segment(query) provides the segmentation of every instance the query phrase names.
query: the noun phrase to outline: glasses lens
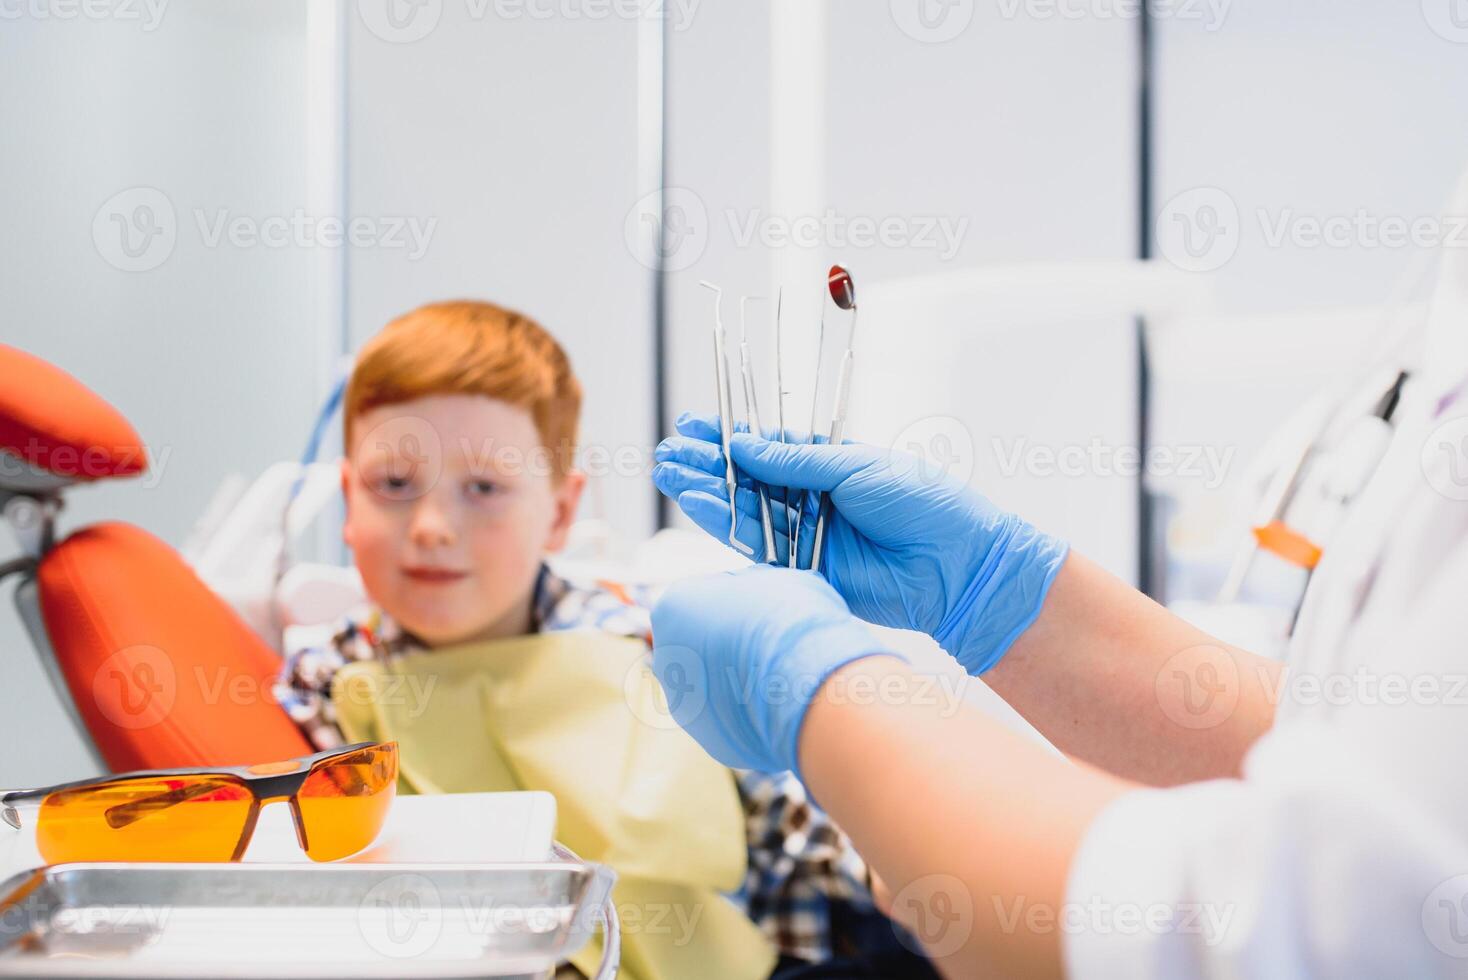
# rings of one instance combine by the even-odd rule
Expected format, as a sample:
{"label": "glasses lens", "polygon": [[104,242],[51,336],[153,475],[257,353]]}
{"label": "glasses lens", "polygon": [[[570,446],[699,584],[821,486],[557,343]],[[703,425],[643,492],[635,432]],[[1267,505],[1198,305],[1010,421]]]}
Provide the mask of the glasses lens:
{"label": "glasses lens", "polygon": [[396,743],[386,743],[316,763],[298,793],[297,800],[307,843],[306,854],[315,861],[330,861],[356,853],[371,844],[380,832],[395,794],[398,766]]}
{"label": "glasses lens", "polygon": [[52,792],[43,800],[36,822],[37,849],[47,862],[88,861],[113,861],[211,862],[231,860],[247,821],[253,796],[240,781],[223,775],[184,775],[120,780]]}

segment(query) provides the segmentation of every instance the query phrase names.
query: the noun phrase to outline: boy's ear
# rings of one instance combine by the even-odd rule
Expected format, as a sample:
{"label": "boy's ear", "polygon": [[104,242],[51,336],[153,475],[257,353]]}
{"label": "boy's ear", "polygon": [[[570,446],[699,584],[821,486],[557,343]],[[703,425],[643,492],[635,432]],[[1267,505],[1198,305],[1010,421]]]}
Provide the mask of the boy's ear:
{"label": "boy's ear", "polygon": [[571,527],[574,523],[579,506],[587,481],[586,473],[572,469],[554,492],[555,510],[553,516],[553,521],[545,547],[548,552],[559,552],[565,547]]}
{"label": "boy's ear", "polygon": [[350,547],[352,543],[352,531],[349,483],[351,460],[343,455],[339,462],[342,495],[345,519],[343,525],[343,541]]}

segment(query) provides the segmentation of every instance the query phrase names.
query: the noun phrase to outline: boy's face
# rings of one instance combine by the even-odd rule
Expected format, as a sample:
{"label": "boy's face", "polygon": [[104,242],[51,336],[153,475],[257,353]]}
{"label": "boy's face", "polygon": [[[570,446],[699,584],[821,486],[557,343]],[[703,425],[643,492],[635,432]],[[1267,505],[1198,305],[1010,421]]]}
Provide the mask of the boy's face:
{"label": "boy's face", "polygon": [[372,409],[353,419],[351,452],[343,461],[342,476],[347,512],[344,534],[371,599],[402,626],[432,646],[523,634],[530,630],[532,594],[542,557],[563,547],[584,485],[584,475],[572,472],[557,485],[531,415],[524,409],[482,395],[434,395]]}

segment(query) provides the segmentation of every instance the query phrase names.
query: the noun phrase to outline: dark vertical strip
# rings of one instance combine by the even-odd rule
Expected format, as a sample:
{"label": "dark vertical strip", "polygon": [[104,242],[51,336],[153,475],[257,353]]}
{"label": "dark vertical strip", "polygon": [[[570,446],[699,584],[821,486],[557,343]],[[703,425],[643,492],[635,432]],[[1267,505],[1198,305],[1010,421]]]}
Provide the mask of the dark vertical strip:
{"label": "dark vertical strip", "polygon": [[[1149,423],[1151,404],[1150,370],[1144,320],[1139,316],[1134,328],[1137,357],[1137,381],[1136,410],[1137,443],[1143,465],[1139,468],[1137,494],[1138,547],[1138,587],[1145,593],[1160,601],[1164,598],[1160,593],[1162,586],[1157,549],[1154,502],[1147,487],[1146,466],[1150,445]],[[1154,40],[1150,3],[1143,3],[1138,20],[1138,95],[1137,114],[1138,136],[1137,174],[1138,200],[1138,257],[1145,261],[1152,257],[1153,176],[1154,158],[1153,132]]]}
{"label": "dark vertical strip", "polygon": [[[667,274],[664,236],[665,224],[664,201],[660,199],[654,252],[656,268],[653,274],[653,357],[654,391],[653,446],[662,438],[668,418]],[[666,5],[661,5],[663,13],[660,20],[662,69],[660,74],[661,126],[657,181],[660,195],[666,188],[669,139],[669,116],[668,83],[670,38],[667,23]],[[655,527],[660,530],[671,525],[670,500],[655,489]]]}

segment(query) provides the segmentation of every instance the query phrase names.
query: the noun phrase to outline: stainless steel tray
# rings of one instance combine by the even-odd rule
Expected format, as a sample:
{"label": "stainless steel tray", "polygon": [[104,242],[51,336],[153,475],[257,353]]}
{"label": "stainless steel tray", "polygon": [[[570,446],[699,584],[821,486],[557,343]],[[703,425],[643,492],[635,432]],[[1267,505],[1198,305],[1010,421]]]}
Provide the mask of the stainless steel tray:
{"label": "stainless steel tray", "polygon": [[607,939],[600,978],[615,976],[619,942],[609,894],[614,875],[607,869],[584,862],[489,865],[375,864],[60,864],[22,873],[0,885],[0,976],[73,977],[492,977],[543,978],[585,945],[600,922]]}

